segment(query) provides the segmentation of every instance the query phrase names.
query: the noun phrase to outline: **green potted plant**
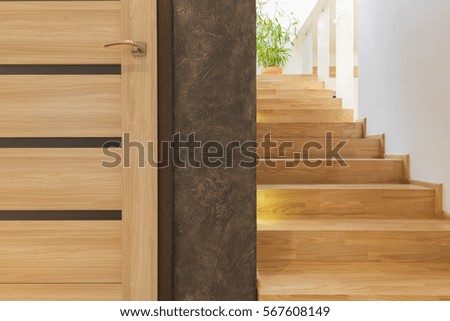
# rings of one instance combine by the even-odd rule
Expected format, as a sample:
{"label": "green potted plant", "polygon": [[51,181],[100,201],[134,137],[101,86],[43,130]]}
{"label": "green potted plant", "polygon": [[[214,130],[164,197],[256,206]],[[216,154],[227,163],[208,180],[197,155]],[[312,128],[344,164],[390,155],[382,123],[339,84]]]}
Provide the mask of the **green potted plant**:
{"label": "green potted plant", "polygon": [[265,5],[271,0],[257,0],[257,58],[258,66],[263,68],[261,74],[282,74],[283,69],[291,55],[291,49],[289,45],[293,45],[298,36],[299,26],[299,21],[294,18],[293,14],[287,14],[277,6],[274,14],[271,18],[264,10]]}

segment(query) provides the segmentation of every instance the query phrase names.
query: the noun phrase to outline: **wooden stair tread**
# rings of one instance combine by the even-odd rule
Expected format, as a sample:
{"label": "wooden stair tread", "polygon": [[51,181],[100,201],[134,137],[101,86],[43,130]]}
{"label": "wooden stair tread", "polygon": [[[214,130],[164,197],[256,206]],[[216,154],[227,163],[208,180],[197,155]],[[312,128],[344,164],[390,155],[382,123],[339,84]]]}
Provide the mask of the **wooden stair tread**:
{"label": "wooden stair tread", "polygon": [[339,109],[334,109],[272,109],[258,110],[257,115],[257,121],[267,123],[274,122],[278,123],[283,122],[287,123],[292,122],[309,122],[313,123],[334,122],[351,122],[354,117],[354,110],[350,109]]}
{"label": "wooden stair tread", "polygon": [[412,184],[258,184],[257,187],[258,190],[322,190],[334,190],[338,189],[351,190],[362,190],[360,189],[369,190],[434,190],[430,187],[416,185]]}
{"label": "wooden stair tread", "polygon": [[[290,158],[294,157],[295,153],[302,152],[305,145],[309,143],[318,143],[323,147],[319,149],[315,148],[309,149],[309,157],[313,158],[316,157],[322,158],[326,157],[326,153],[327,139],[323,138],[293,138],[273,139],[272,137],[272,141],[276,142],[278,146],[270,149],[263,147],[264,138],[259,140],[261,144],[258,148],[258,154],[265,157],[278,158]],[[378,138],[340,138],[332,137],[332,147],[345,143],[340,150],[340,155],[344,158],[384,158],[384,152],[382,148],[383,141]],[[282,143],[288,143],[292,143],[292,147],[279,149]]]}
{"label": "wooden stair tread", "polygon": [[323,81],[309,80],[294,81],[290,80],[267,80],[265,81],[259,81],[257,84],[257,89],[274,89],[272,88],[289,89],[293,90],[296,89],[324,89],[325,85]]}
{"label": "wooden stair tread", "polygon": [[296,90],[288,89],[263,89],[259,88],[257,91],[257,98],[259,101],[264,100],[275,100],[281,99],[285,100],[298,99],[306,99],[323,98],[327,98],[332,99],[335,95],[333,91],[325,89],[294,89]]}
{"label": "wooden stair tread", "polygon": [[[359,158],[357,159],[350,159],[347,161],[352,162],[366,162],[364,161],[378,163],[388,162],[403,163],[403,160],[395,158],[383,158],[379,159],[367,158]],[[285,158],[287,159],[279,160],[272,160],[275,161],[280,161],[280,162],[288,160],[295,160],[292,158]],[[312,160],[319,159],[325,160],[325,158],[315,158]],[[261,158],[261,161],[265,161],[267,159]]]}
{"label": "wooden stair tread", "polygon": [[330,99],[318,99],[316,98],[314,102],[310,99],[306,100],[300,99],[293,101],[289,99],[284,100],[278,99],[278,101],[274,102],[270,100],[262,100],[257,103],[257,111],[276,110],[292,110],[290,111],[299,110],[305,110],[312,109],[321,110],[338,109],[342,109],[342,100]]}
{"label": "wooden stair tread", "polygon": [[267,109],[267,106],[278,109],[293,109],[296,105],[301,106],[305,106],[312,105],[314,109],[321,109],[316,106],[319,105],[329,105],[337,107],[342,107],[342,99],[338,98],[326,97],[318,97],[303,95],[305,96],[289,97],[273,97],[269,96],[267,97],[262,96],[257,98],[257,109],[261,110],[262,108]]}
{"label": "wooden stair tread", "polygon": [[318,76],[315,74],[285,74],[277,75],[269,74],[267,75],[257,75],[257,81],[274,80],[299,80],[312,79],[317,80]]}
{"label": "wooden stair tread", "polygon": [[259,219],[258,224],[258,266],[268,269],[272,267],[277,262],[280,271],[284,265],[294,262],[348,263],[353,262],[378,264],[379,263],[450,263],[450,221],[433,218],[423,219],[335,219],[291,219],[285,220],[275,219]]}
{"label": "wooden stair tread", "polygon": [[341,122],[337,123],[329,122],[312,123],[304,122],[293,122],[289,123],[277,122],[259,122],[257,125],[257,135],[258,139],[262,139],[268,132],[272,132],[272,138],[280,139],[285,138],[289,139],[294,138],[324,138],[326,132],[331,131],[335,138],[363,138],[364,132],[363,122],[355,122]]}
{"label": "wooden stair tread", "polygon": [[310,89],[298,88],[294,89],[276,88],[258,88],[256,92],[260,95],[265,95],[286,94],[293,94],[300,93],[304,94],[311,93],[324,93],[333,94],[334,92],[333,90],[327,89]]}
{"label": "wooden stair tread", "polygon": [[269,231],[283,232],[292,231],[298,232],[305,231],[324,231],[343,232],[347,231],[394,232],[450,232],[450,220],[437,219],[399,220],[377,219],[349,219],[331,220],[327,219],[289,220],[274,220],[258,219],[258,231],[262,232]]}
{"label": "wooden stair tread", "polygon": [[257,212],[258,218],[271,219],[328,219],[333,220],[342,219],[433,219],[440,210],[435,203],[436,193],[434,188],[405,184],[325,184],[321,185],[315,184],[305,185],[259,185],[257,190],[258,202]]}
{"label": "wooden stair tread", "polygon": [[[333,143],[335,144],[339,141],[346,141],[349,143],[362,143],[367,142],[369,143],[374,142],[378,142],[381,140],[377,138],[351,138],[333,137]],[[287,141],[292,141],[292,142],[301,144],[313,141],[314,142],[325,143],[327,138],[323,137],[310,138],[306,137],[285,137],[284,140]],[[264,137],[258,139],[258,141],[262,142],[264,141]]]}
{"label": "wooden stair tread", "polygon": [[[279,112],[287,113],[289,112],[293,114],[303,114],[308,113],[321,115],[324,114],[324,115],[329,114],[348,112],[353,112],[353,110],[351,109],[343,109],[339,108],[327,109],[317,109],[313,108],[311,109],[293,110],[288,108],[285,108],[281,109],[276,109],[272,110],[270,109],[266,109],[258,112],[271,113],[281,113]],[[285,122],[288,123],[290,122]]]}
{"label": "wooden stair tread", "polygon": [[332,271],[348,273],[357,273],[362,271],[373,272],[381,272],[392,273],[408,271],[411,272],[444,272],[448,273],[450,270],[450,262],[425,262],[403,263],[376,263],[376,264],[364,262],[335,262],[331,263],[325,262],[283,262],[280,264],[277,262],[273,262],[264,266],[258,265],[258,273],[263,273],[267,276],[281,273],[286,274],[294,274],[306,272],[312,272],[316,271],[320,273],[328,271]]}
{"label": "wooden stair tread", "polygon": [[[345,159],[347,166],[340,166],[336,160],[332,161],[331,166],[327,166],[327,162],[323,158],[319,167],[308,167],[302,162],[295,167],[287,167],[286,164],[294,164],[293,159],[274,159],[272,160],[260,159],[257,169],[257,183],[262,184],[362,184],[383,183],[390,184],[402,184],[405,180],[405,176],[404,161],[400,159],[380,159],[373,158],[369,159]],[[312,163],[321,159],[310,159]],[[295,164],[299,163],[298,159]]]}
{"label": "wooden stair tread", "polygon": [[376,300],[409,300],[430,300],[449,299],[450,292],[449,264],[423,263],[397,263],[391,264],[355,263],[332,264],[305,263],[296,270],[275,272],[259,270],[259,295],[261,300],[337,300]]}

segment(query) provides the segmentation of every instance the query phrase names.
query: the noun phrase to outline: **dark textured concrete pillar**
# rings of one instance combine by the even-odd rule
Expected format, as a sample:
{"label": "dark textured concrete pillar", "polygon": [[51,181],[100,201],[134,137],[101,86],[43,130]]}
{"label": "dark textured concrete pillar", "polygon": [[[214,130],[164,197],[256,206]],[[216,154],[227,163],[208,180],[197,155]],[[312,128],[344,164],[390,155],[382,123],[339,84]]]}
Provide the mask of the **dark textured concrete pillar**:
{"label": "dark textured concrete pillar", "polygon": [[[179,132],[184,136],[195,131],[196,138],[204,142],[211,140],[218,141],[225,145],[234,139],[243,142],[255,139],[256,116],[255,23],[255,0],[174,0],[174,81],[175,97],[174,120],[175,132]],[[175,300],[256,300],[256,169],[241,168],[236,161],[233,168],[225,169],[195,168],[175,169],[175,210],[174,217],[175,225],[174,285]]]}

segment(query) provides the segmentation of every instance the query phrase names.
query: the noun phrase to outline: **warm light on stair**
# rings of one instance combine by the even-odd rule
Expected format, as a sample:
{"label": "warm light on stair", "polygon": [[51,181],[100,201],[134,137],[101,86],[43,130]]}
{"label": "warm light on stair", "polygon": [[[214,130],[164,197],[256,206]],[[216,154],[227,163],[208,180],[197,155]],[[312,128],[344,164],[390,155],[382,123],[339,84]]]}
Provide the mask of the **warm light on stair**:
{"label": "warm light on stair", "polygon": [[[264,155],[267,159],[261,160],[257,170],[258,251],[259,295],[261,300],[450,300],[450,222],[442,219],[442,186],[409,181],[409,156],[384,156],[384,135],[366,136],[366,121],[354,122],[352,110],[343,110],[341,101],[330,97],[326,99],[320,91],[304,90],[306,86],[317,88],[323,85],[312,75],[287,75],[283,76],[258,76],[258,88],[265,88],[259,91],[257,136],[260,142],[270,132],[272,140],[295,142],[295,146],[281,155],[277,148]],[[348,141],[340,152],[348,167],[342,166],[335,160],[330,167],[323,164],[315,168],[302,164],[294,168],[285,167],[286,161],[308,141],[323,142],[326,132],[332,132],[336,141],[343,140]],[[310,156],[325,158],[324,152],[316,151]]]}

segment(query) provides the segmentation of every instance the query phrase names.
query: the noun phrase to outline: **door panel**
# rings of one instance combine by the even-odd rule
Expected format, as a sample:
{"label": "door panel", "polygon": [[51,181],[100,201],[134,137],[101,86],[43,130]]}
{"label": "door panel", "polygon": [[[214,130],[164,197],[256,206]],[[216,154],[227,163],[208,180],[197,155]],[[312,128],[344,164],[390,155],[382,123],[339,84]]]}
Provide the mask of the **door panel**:
{"label": "door panel", "polygon": [[[113,168],[101,166],[103,161],[112,162],[112,157],[106,157],[103,142],[129,134],[132,141],[142,143],[157,142],[157,79],[156,0],[88,1],[0,1],[0,300],[157,300],[157,169],[147,165],[139,168],[137,148],[130,150],[131,166],[124,168],[122,163]],[[145,57],[133,56],[129,46],[104,48],[104,44],[120,42],[126,40],[146,42],[148,51]],[[122,147],[111,150],[121,157],[124,153]],[[156,143],[152,154],[157,157]]]}
{"label": "door panel", "polygon": [[122,286],[119,284],[0,284],[0,300],[25,301],[102,301],[120,301],[122,298]]}
{"label": "door panel", "polygon": [[121,51],[116,48],[103,48],[103,43],[113,42],[120,38],[121,30],[121,1],[0,1],[0,50],[1,64],[121,64]]}
{"label": "door panel", "polygon": [[106,169],[101,167],[102,161],[107,160],[100,149],[17,149],[0,149],[0,210],[122,210],[122,171],[121,167]]}
{"label": "door panel", "polygon": [[121,283],[122,248],[122,226],[120,222],[32,222],[0,222],[0,283]]}
{"label": "door panel", "polygon": [[9,75],[0,77],[0,137],[122,137],[122,84],[120,75]]}

